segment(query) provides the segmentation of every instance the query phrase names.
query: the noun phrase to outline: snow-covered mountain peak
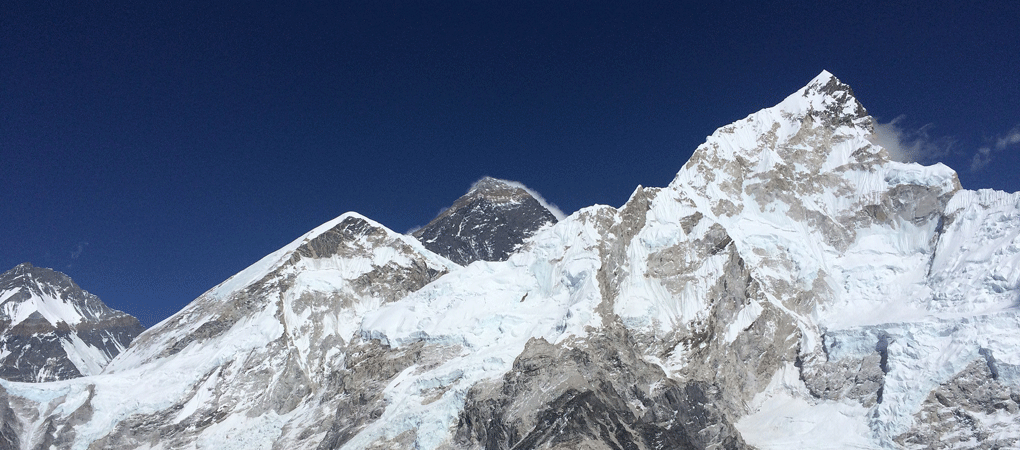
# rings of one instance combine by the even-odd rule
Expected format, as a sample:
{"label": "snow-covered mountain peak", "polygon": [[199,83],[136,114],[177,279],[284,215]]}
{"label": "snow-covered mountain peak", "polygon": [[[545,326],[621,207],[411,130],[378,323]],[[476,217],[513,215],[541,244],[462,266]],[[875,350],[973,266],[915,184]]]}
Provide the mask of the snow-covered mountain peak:
{"label": "snow-covered mountain peak", "polygon": [[467,195],[477,195],[498,197],[501,196],[506,197],[508,200],[517,197],[523,198],[525,193],[521,193],[520,184],[506,180],[499,179],[489,176],[485,176],[474,183],[470,188]]}
{"label": "snow-covered mountain peak", "polygon": [[851,214],[868,203],[875,203],[882,194],[899,185],[927,186],[937,191],[936,196],[947,194],[960,188],[955,172],[941,164],[929,167],[892,162],[884,148],[872,143],[873,121],[853,95],[852,89],[827,72],[823,72],[804,87],[775,106],[753,113],[746,118],[718,129],[698,148],[671,184],[672,189],[684,191],[695,203],[715,217],[733,217],[742,213],[746,206],[753,206],[757,214],[773,212],[798,220],[806,211],[810,215],[820,214],[834,219],[843,214]]}
{"label": "snow-covered mountain peak", "polygon": [[[873,131],[873,121],[854,96],[851,88],[827,72],[823,72],[819,76],[775,106],[753,113],[744,119],[718,129],[698,148],[674,182],[698,187],[707,184],[717,184],[728,194],[735,194],[735,186],[750,176],[760,176],[776,170],[783,172],[776,174],[792,180],[801,174],[809,175],[884,164],[889,158],[885,151],[868,140]],[[716,183],[717,174],[724,175]]]}
{"label": "snow-covered mountain peak", "polygon": [[0,276],[0,318],[9,321],[11,326],[16,325],[36,312],[54,326],[59,323],[74,326],[85,320],[93,320],[113,312],[92,295],[80,289],[67,275],[47,268],[40,268],[26,262],[19,265]]}
{"label": "snow-covered mountain peak", "polygon": [[23,275],[31,271],[35,267],[29,262],[24,262],[19,264],[10,270],[9,272],[15,275]]}
{"label": "snow-covered mountain peak", "polygon": [[330,222],[331,227],[323,230],[316,228],[317,233],[309,233],[294,252],[304,258],[317,259],[328,258],[337,256],[344,257],[356,256],[360,252],[371,251],[370,247],[375,244],[406,245],[414,246],[416,250],[420,248],[415,241],[408,239],[369,219],[357,213],[346,213],[337,220]]}
{"label": "snow-covered mountain peak", "polygon": [[320,354],[309,358],[308,351],[329,350],[319,341],[329,338],[345,343],[351,339],[363,313],[387,302],[395,300],[455,268],[456,264],[430,251],[412,237],[397,233],[358,213],[347,212],[317,227],[206,292],[178,313],[158,324],[139,337],[135,346],[112,362],[108,371],[125,371],[158,360],[172,358],[183,364],[216,365],[225,361],[194,361],[177,355],[198,352],[211,341],[229,343],[230,347],[257,348],[282,339],[296,346],[304,359],[313,359],[315,364],[327,364]]}
{"label": "snow-covered mountain peak", "polygon": [[99,373],[113,357],[122,351],[143,329],[137,319],[125,313],[111,309],[96,296],[83,290],[67,275],[51,269],[36,267],[26,262],[0,275],[0,378],[22,381],[45,381],[70,378]]}
{"label": "snow-covered mountain peak", "polygon": [[[295,255],[313,258],[320,257],[319,251],[327,252],[321,257],[326,257],[330,253],[336,253],[337,248],[326,250],[316,250],[322,242],[342,235],[348,238],[363,237],[372,234],[383,236],[394,242],[400,242],[427,256],[431,262],[440,267],[455,266],[449,261],[427,250],[418,242],[412,238],[397,233],[357,212],[347,212],[318,226],[274,252],[266,256],[205,293],[203,297],[218,299],[222,300],[260,280],[294,259]],[[322,237],[325,235],[333,236],[333,238]]]}
{"label": "snow-covered mountain peak", "polygon": [[803,97],[808,97],[814,94],[821,95],[825,95],[845,100],[853,97],[853,90],[848,84],[844,83],[827,70],[822,70],[819,74],[807,83],[798,93]]}
{"label": "snow-covered mountain peak", "polygon": [[[955,172],[943,165],[924,166],[891,161],[886,150],[870,141],[873,121],[853,95],[852,89],[826,71],[774,107],[764,109],[714,132],[695,152],[670,185],[668,194],[675,201],[690,205],[723,228],[735,243],[741,257],[764,284],[766,292],[776,298],[788,298],[798,289],[813,291],[811,303],[797,306],[831,327],[872,321],[888,312],[889,301],[894,300],[900,313],[907,303],[923,310],[924,289],[910,289],[912,294],[884,292],[858,304],[860,310],[875,308],[868,314],[853,317],[835,312],[833,305],[860,300],[860,290],[847,288],[847,281],[876,269],[864,254],[888,252],[897,264],[912,263],[892,270],[897,274],[917,272],[922,261],[915,255],[931,254],[942,226],[944,206],[960,188]],[[901,285],[922,283],[891,277],[882,283]]]}
{"label": "snow-covered mountain peak", "polygon": [[842,126],[860,126],[870,131],[872,126],[870,119],[866,120],[868,113],[861,103],[857,100],[851,87],[842,82],[829,72],[823,71],[799,91],[791,95],[776,107],[798,118],[809,115],[821,120],[827,125],[835,127]]}

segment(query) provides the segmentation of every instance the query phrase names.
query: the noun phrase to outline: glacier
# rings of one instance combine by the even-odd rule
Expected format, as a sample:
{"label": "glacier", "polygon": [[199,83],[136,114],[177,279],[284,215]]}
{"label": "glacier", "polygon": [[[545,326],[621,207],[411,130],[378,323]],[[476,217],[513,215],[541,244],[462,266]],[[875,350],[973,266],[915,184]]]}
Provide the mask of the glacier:
{"label": "glacier", "polygon": [[0,382],[0,448],[414,448],[418,449],[591,448],[997,448],[1020,446],[1020,290],[1020,194],[964,190],[950,167],[896,162],[873,140],[874,121],[848,86],[825,71],[781,102],[713,132],[665,188],[638,187],[622,207],[593,205],[540,228],[504,261],[478,261],[462,266],[357,213],[345,214],[313,230],[202,295],[178,313],[143,333],[99,375],[48,383]]}

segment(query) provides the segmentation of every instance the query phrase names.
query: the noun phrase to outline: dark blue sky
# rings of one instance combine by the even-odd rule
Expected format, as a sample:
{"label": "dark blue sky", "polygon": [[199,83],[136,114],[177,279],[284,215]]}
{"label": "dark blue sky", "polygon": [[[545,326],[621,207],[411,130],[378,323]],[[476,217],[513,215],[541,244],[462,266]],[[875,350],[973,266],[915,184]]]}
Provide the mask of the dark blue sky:
{"label": "dark blue sky", "polygon": [[826,68],[851,86],[872,115],[895,126],[925,161],[941,160],[957,170],[965,187],[1018,191],[1020,132],[1020,2],[919,2],[910,7],[884,2],[718,2],[690,7],[677,2],[338,2],[269,4],[242,2],[12,2],[0,6],[0,270],[24,261],[61,270],[112,306],[138,316],[147,327],[173,313],[207,289],[312,228],[348,210],[358,211],[400,232],[427,222],[484,174],[523,182],[568,212],[596,203],[621,205],[637,185],[665,186],[708,133],[759,109],[774,105]]}

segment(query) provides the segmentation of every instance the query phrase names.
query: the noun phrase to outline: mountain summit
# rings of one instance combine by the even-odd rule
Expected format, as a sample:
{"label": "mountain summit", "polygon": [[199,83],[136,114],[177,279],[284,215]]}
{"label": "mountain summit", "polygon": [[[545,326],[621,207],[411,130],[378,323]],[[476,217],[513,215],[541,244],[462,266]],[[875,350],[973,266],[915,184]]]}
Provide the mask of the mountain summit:
{"label": "mountain summit", "polygon": [[35,267],[29,263],[23,263],[0,275],[0,377],[8,380],[37,382],[61,380],[100,373],[110,360],[126,348],[134,337],[145,329],[133,316],[109,308],[97,297],[83,290],[66,275],[51,269]]}
{"label": "mountain summit", "polygon": [[486,179],[437,219],[421,242],[350,212],[319,227],[210,290],[170,318],[142,334],[99,375],[55,383],[0,382],[0,448],[30,448],[547,449],[1019,448],[1020,440],[1020,193],[964,190],[949,167],[898,163],[871,140],[874,123],[846,85],[826,72],[778,104],[714,131],[665,188],[638,187],[622,207],[590,206],[532,232],[526,244],[493,263],[458,265],[422,245],[445,237],[485,236],[500,228],[489,217],[531,202],[509,183]]}
{"label": "mountain summit", "polygon": [[413,236],[423,243],[425,247],[461,265],[465,265],[478,260],[489,261],[503,261],[540,227],[558,221],[554,208],[545,203],[541,198],[519,183],[489,177],[485,177],[475,183],[465,195],[461,197],[424,227],[413,232]]}

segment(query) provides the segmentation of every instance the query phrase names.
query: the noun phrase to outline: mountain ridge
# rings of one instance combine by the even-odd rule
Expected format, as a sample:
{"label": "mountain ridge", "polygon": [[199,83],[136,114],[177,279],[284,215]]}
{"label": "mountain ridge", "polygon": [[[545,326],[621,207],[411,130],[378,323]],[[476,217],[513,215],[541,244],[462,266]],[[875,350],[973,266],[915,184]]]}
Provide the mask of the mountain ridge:
{"label": "mountain ridge", "polygon": [[[0,382],[0,413],[16,418],[0,431],[13,448],[50,444],[71,448],[412,448],[435,449],[560,448],[859,448],[1004,447],[1020,445],[1020,349],[1015,336],[1020,327],[1020,193],[963,190],[951,168],[895,162],[872,140],[873,122],[849,87],[826,71],[778,104],[714,131],[665,188],[638,187],[622,207],[590,206],[537,230],[504,260],[458,265],[420,243],[352,212],[326,223],[235,275],[139,338],[99,376],[48,384]],[[153,393],[137,387],[139,379],[162,386]]]}

